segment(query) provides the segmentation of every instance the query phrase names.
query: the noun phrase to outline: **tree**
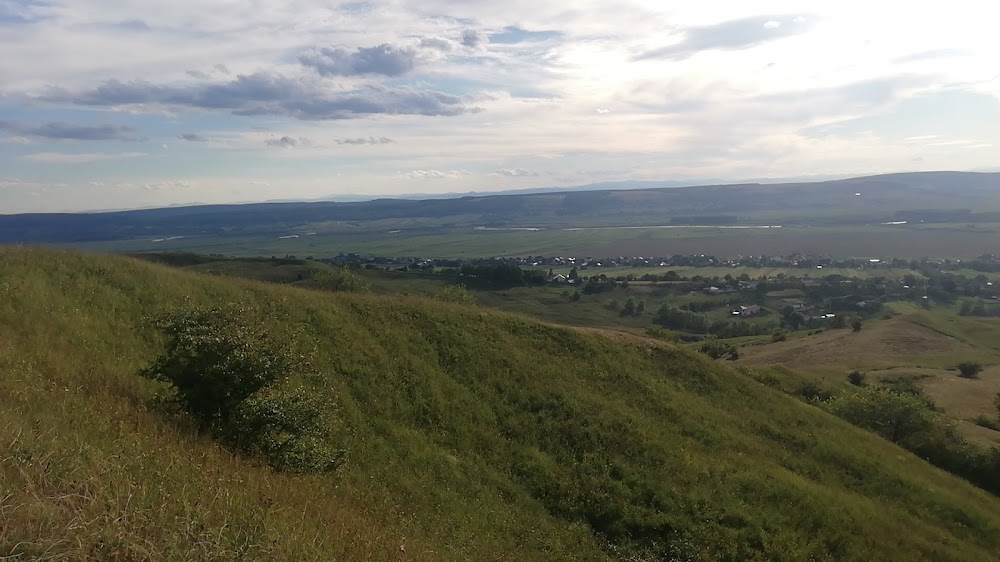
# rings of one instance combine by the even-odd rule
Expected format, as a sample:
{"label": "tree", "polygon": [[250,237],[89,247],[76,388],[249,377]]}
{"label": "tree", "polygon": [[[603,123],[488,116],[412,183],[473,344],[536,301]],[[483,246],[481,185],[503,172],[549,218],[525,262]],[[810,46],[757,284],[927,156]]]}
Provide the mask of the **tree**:
{"label": "tree", "polygon": [[789,315],[786,320],[788,324],[793,330],[797,330],[806,324],[806,317],[800,312],[796,311]]}
{"label": "tree", "polygon": [[865,386],[865,382],[866,374],[858,370],[854,370],[849,373],[847,378],[849,383],[855,386],[861,387]]}
{"label": "tree", "polygon": [[856,333],[862,331],[863,323],[860,317],[854,317],[851,322],[852,331]]}
{"label": "tree", "polygon": [[635,315],[636,309],[636,302],[634,298],[630,296],[626,301],[622,309],[622,314],[632,316],[630,315]]}
{"label": "tree", "polygon": [[983,365],[979,363],[971,361],[964,361],[957,366],[960,372],[959,376],[970,379],[978,378],[978,376],[984,369]]}

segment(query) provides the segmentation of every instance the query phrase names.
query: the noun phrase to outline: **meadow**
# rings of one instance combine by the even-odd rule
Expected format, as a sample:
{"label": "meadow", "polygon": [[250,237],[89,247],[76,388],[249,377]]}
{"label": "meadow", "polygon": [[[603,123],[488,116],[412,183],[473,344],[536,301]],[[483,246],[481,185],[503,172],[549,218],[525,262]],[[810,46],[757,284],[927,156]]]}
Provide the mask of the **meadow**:
{"label": "meadow", "polygon": [[246,256],[264,256],[330,257],[343,253],[357,253],[371,256],[437,258],[465,258],[491,256],[569,256],[586,257],[629,256],[712,255],[723,258],[752,255],[784,256],[794,254],[870,258],[976,257],[998,251],[998,234],[995,227],[959,225],[934,225],[872,226],[789,227],[765,229],[679,228],[558,230],[485,230],[445,228],[409,231],[404,229],[362,232],[339,231],[327,232],[308,226],[296,231],[296,238],[282,238],[288,234],[249,235],[236,233],[223,235],[196,235],[158,242],[150,238],[67,244],[85,250],[124,252],[153,252],[178,251]]}
{"label": "meadow", "polygon": [[[772,343],[771,334],[734,339],[742,358],[740,363],[757,367],[784,367],[811,378],[829,389],[842,389],[851,370],[867,372],[872,382],[910,377],[934,399],[947,415],[955,419],[964,435],[983,445],[1000,444],[1000,433],[976,424],[976,417],[993,413],[992,398],[1000,389],[999,370],[991,367],[976,380],[958,378],[952,368],[962,361],[973,360],[991,366],[1000,366],[1000,318],[959,317],[957,306],[934,305],[929,311],[908,302],[888,302],[883,315],[867,318],[861,334],[846,329],[821,331],[806,328],[797,330],[783,329],[788,341]],[[693,303],[715,303],[717,308],[706,313],[713,321],[730,319],[729,308],[758,301],[753,295],[737,293],[714,295],[678,293],[669,289],[670,285],[635,282],[611,292],[568,298],[579,287],[554,285],[525,287],[494,288],[470,285],[470,295],[482,307],[528,316],[550,324],[592,330],[617,336],[646,337],[660,305],[678,307]],[[751,277],[786,275],[838,275],[861,279],[881,276],[891,278],[923,274],[909,269],[867,270],[828,268],[817,270],[736,267],[675,267],[667,268],[584,268],[580,275],[659,273],[671,270],[683,276],[719,277],[746,273]],[[218,259],[187,266],[188,270],[309,286],[312,273],[330,266],[306,260]],[[360,269],[356,272],[377,294],[433,297],[446,287],[462,283],[462,278],[425,271],[390,271],[379,269]],[[765,301],[770,312],[749,322],[778,323],[777,311],[787,299],[799,300],[805,296],[799,290],[769,292]],[[621,307],[628,298],[644,302],[644,312],[637,314],[622,314]]]}
{"label": "meadow", "polygon": [[[747,274],[752,280],[764,277],[777,277],[778,275],[821,278],[826,276],[835,275],[860,279],[879,277],[899,279],[907,275],[923,276],[917,271],[899,268],[873,268],[867,269],[828,267],[817,269],[770,267],[721,266],[713,267],[675,266],[658,266],[654,267],[587,267],[579,269],[580,274],[589,276],[602,274],[612,277],[633,275],[639,277],[649,274],[662,276],[670,270],[683,277],[701,276],[707,278],[723,278],[728,275],[736,278]],[[551,268],[555,273],[568,274],[573,268],[569,266]]]}
{"label": "meadow", "polygon": [[[782,342],[774,343],[760,338],[745,342],[741,350],[741,364],[771,367],[780,366],[809,376],[830,388],[843,387],[847,373],[856,370],[864,372],[871,383],[908,380],[925,391],[945,413],[956,420],[962,433],[974,441],[988,445],[1000,445],[1000,432],[975,424],[979,415],[994,416],[996,410],[992,402],[1000,389],[1000,319],[960,317],[946,307],[924,310],[907,303],[894,303],[895,317],[868,323],[858,334],[847,330],[831,330],[815,335],[799,333]],[[964,361],[976,361],[988,367],[975,379],[959,377],[955,366]]]}
{"label": "meadow", "polygon": [[[184,271],[127,258],[37,249],[0,250],[0,396],[0,555],[16,559],[115,560],[316,560],[320,559],[427,560],[642,560],[987,560],[1000,550],[1000,500],[870,433],[760,383],[727,365],[664,342],[616,339],[540,323],[517,315],[405,296],[337,294]],[[275,329],[293,328],[316,350],[313,362],[323,378],[311,388],[336,402],[348,456],[336,473],[325,475],[278,474],[209,440],[156,398],[165,388],[136,374],[162,351],[163,339],[146,320],[158,312],[237,302],[258,310],[258,321]]]}

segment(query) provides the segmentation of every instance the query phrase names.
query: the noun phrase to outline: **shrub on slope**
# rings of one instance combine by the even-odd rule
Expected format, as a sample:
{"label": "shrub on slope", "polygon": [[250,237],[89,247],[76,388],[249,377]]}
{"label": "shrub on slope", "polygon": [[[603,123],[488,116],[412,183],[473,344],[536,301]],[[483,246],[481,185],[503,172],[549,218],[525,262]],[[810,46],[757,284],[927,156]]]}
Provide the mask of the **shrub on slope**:
{"label": "shrub on slope", "polygon": [[292,383],[292,377],[313,375],[308,355],[296,348],[302,344],[293,334],[281,336],[279,330],[267,330],[261,313],[245,305],[231,304],[223,307],[201,308],[184,307],[153,322],[167,338],[164,352],[140,375],[169,384],[172,400],[196,422],[200,429],[234,450],[263,458],[273,469],[297,472],[325,472],[335,469],[342,452],[337,446],[333,402]]}

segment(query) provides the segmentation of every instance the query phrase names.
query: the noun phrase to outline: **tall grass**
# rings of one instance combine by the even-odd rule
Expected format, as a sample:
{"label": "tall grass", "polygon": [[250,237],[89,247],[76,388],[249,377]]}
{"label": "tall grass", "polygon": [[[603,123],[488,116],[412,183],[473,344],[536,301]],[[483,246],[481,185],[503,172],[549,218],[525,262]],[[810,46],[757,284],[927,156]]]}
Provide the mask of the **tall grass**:
{"label": "tall grass", "polygon": [[[577,560],[615,558],[721,560],[987,560],[1000,550],[1000,501],[892,445],[689,351],[582,334],[476,308],[407,298],[332,294],[201,276],[128,259],[45,250],[3,249],[0,253],[0,522],[0,555],[55,559],[284,560],[374,559]],[[209,305],[252,300],[277,321],[299,328],[319,347],[317,364],[324,377],[313,391],[332,397],[351,436],[345,465],[332,476],[279,475],[225,451],[155,405],[156,385],[134,374],[155,357],[162,343],[143,318],[188,302]]]}

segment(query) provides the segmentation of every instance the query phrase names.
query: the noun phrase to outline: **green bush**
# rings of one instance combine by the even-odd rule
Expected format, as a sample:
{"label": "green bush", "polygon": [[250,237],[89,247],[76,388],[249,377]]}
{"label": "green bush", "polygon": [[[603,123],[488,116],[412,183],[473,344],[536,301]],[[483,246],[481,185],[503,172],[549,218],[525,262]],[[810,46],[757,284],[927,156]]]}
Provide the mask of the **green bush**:
{"label": "green bush", "polygon": [[442,288],[433,295],[434,299],[441,301],[467,305],[473,305],[477,304],[475,297],[469,292],[464,284],[450,285]]}
{"label": "green bush", "polygon": [[971,361],[966,361],[959,364],[957,367],[960,373],[959,376],[966,378],[973,379],[978,378],[978,375],[983,371],[984,367],[979,363]]}
{"label": "green bush", "polygon": [[156,319],[154,323],[166,337],[165,351],[140,375],[170,385],[173,400],[194,420],[198,427],[225,445],[243,453],[259,456],[275,469],[303,472],[333,469],[342,453],[329,443],[333,435],[332,408],[312,398],[290,384],[293,375],[311,375],[311,365],[292,334],[276,335],[266,330],[260,320],[261,314],[239,305],[214,308],[197,308],[171,313]]}
{"label": "green bush", "polygon": [[995,419],[985,415],[981,414],[975,418],[974,422],[978,425],[995,431],[1000,431],[1000,419]]}
{"label": "green bush", "polygon": [[826,406],[829,411],[853,424],[870,430],[895,443],[899,443],[913,437],[919,433],[929,431],[934,425],[933,413],[919,397],[904,394],[880,387],[869,387],[835,397],[826,402]]}
{"label": "green bush", "polygon": [[797,391],[797,395],[809,401],[819,401],[826,400],[832,397],[831,393],[821,387],[814,382],[808,381],[800,386]]}
{"label": "green bush", "polygon": [[646,336],[657,339],[670,342],[676,342],[680,339],[677,333],[658,326],[646,328],[645,332]]}
{"label": "green bush", "polygon": [[910,451],[938,467],[965,478],[984,489],[995,494],[1000,494],[1000,446],[988,449],[968,443],[958,432],[953,424],[933,409],[932,404],[921,395],[901,393],[884,387],[867,387],[829,399],[823,404],[828,411],[855,425],[872,431]]}
{"label": "green bush", "polygon": [[787,334],[783,331],[778,331],[773,334],[771,340],[774,343],[783,342],[787,340]]}
{"label": "green bush", "polygon": [[333,405],[322,400],[317,393],[312,393],[301,387],[290,388],[269,388],[252,395],[237,407],[231,423],[221,437],[224,442],[239,451],[262,458],[275,470],[291,472],[327,472],[333,470],[342,462],[344,451],[331,444],[331,437],[338,432],[332,417]]}
{"label": "green bush", "polygon": [[319,289],[330,291],[345,292],[363,293],[372,291],[370,285],[347,267],[345,266],[339,269],[333,269],[316,272],[312,277],[312,284]]}
{"label": "green bush", "polygon": [[858,370],[852,370],[848,375],[848,382],[852,385],[860,387],[865,385],[866,374]]}
{"label": "green bush", "polygon": [[699,348],[700,352],[705,354],[714,359],[719,359],[724,357],[728,360],[734,361],[739,359],[739,352],[733,344],[714,339],[707,339]]}

